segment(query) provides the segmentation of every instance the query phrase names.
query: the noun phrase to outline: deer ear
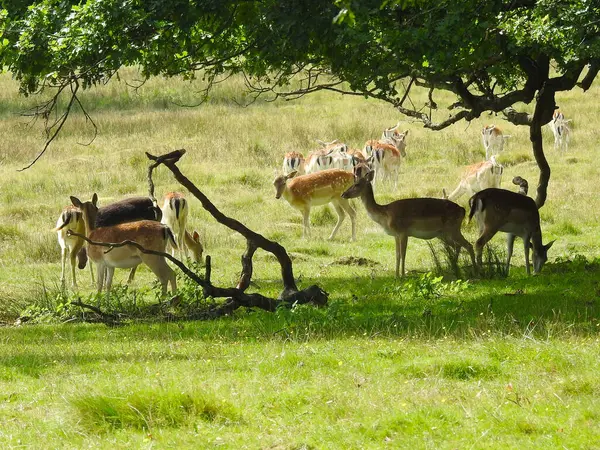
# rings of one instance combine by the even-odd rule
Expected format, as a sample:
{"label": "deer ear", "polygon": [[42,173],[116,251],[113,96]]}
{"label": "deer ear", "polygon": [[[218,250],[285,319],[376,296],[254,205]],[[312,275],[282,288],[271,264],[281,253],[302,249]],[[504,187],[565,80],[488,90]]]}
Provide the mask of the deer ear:
{"label": "deer ear", "polygon": [[403,134],[405,135],[403,136],[407,136],[409,132],[408,128],[407,130],[405,130]]}
{"label": "deer ear", "polygon": [[554,243],[557,240],[554,240],[550,242],[544,246],[546,250],[546,251],[551,248]]}
{"label": "deer ear", "polygon": [[96,193],[94,193],[92,197],[92,203],[95,207],[96,206],[98,201],[98,197]]}
{"label": "deer ear", "polygon": [[365,177],[368,182],[372,182],[374,178],[375,172],[372,170],[368,172]]}
{"label": "deer ear", "polygon": [[80,208],[83,206],[81,201],[76,197],[72,196],[70,196],[70,199],[73,205],[79,208]]}
{"label": "deer ear", "polygon": [[193,240],[197,242],[199,241],[199,235],[197,231],[195,230],[194,229],[192,236]]}
{"label": "deer ear", "polygon": [[295,170],[291,172],[286,176],[286,180],[289,179],[290,179],[294,177],[298,174],[298,171]]}

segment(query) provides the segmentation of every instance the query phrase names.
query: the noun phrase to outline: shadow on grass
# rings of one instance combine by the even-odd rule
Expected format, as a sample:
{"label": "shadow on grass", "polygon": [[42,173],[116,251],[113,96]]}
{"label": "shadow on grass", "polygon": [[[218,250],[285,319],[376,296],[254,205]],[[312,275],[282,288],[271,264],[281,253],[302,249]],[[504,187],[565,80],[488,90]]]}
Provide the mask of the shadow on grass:
{"label": "shadow on grass", "polygon": [[[106,344],[138,339],[149,343],[153,341],[169,343],[180,340],[228,343],[290,340],[300,342],[354,337],[402,339],[438,339],[443,337],[459,339],[474,339],[489,336],[523,336],[534,339],[595,335],[600,329],[600,264],[569,261],[548,264],[541,275],[527,277],[522,268],[514,268],[510,277],[500,280],[477,280],[470,282],[447,282],[428,274],[409,274],[405,279],[397,280],[391,276],[375,277],[367,275],[342,278],[303,279],[302,286],[317,282],[331,294],[329,307],[320,308],[304,305],[271,313],[253,310],[240,310],[231,316],[212,321],[136,323],[116,329],[108,329],[102,325],[43,325],[1,329],[5,347],[18,344],[21,350],[12,349],[0,359],[0,378],[10,378],[16,373],[38,378],[47,368],[61,364],[78,365],[146,360],[152,357],[152,351],[141,356],[98,352],[83,353],[73,344],[98,341]],[[189,355],[183,355],[173,352],[168,357],[189,359]]]}

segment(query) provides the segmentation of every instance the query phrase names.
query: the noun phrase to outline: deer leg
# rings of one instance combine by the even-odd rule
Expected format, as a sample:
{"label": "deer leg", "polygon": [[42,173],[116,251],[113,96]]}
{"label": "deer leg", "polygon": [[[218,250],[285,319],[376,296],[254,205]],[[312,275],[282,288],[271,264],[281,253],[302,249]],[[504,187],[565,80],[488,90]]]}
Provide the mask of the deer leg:
{"label": "deer leg", "polygon": [[112,284],[115,268],[113,267],[107,266],[106,269],[106,284],[107,298],[110,294],[110,292],[112,285]]}
{"label": "deer leg", "polygon": [[165,296],[167,292],[168,283],[170,282],[173,293],[177,291],[176,284],[176,277],[175,273],[168,265],[164,257],[153,255],[143,255],[142,260],[158,278],[161,284],[162,291],[162,295]]}
{"label": "deer leg", "polygon": [[306,207],[302,210],[303,216],[303,232],[302,237],[305,238],[310,238],[310,208]]}
{"label": "deer leg", "polygon": [[404,277],[405,273],[405,258],[406,254],[407,246],[408,235],[402,234],[395,237],[396,243],[396,278],[400,278],[400,268],[401,270],[401,276]]}
{"label": "deer leg", "polygon": [[72,285],[73,287],[77,287],[76,278],[76,264],[77,252],[75,251],[76,252],[71,252],[69,256],[70,258],[71,273]]}
{"label": "deer leg", "polygon": [[[514,243],[516,236],[512,234],[508,233],[507,234],[506,238],[507,246],[507,252],[506,269],[507,275],[508,275],[510,268],[510,262],[513,252]],[[527,260],[527,255],[526,258]]]}
{"label": "deer leg", "polygon": [[64,289],[65,281],[65,269],[67,257],[68,247],[63,247],[65,248],[61,248],[61,268],[62,266],[61,273],[61,284]]}
{"label": "deer leg", "polygon": [[356,212],[349,200],[340,198],[339,202],[342,207],[349,216],[350,217],[352,233],[351,240],[352,242],[356,241]]}
{"label": "deer leg", "polygon": [[106,267],[103,262],[99,262],[97,265],[97,275],[96,273],[97,279],[97,288],[99,294],[102,290],[104,282],[104,279],[106,271]]}
{"label": "deer leg", "polygon": [[483,266],[482,258],[482,254],[483,248],[488,241],[495,235],[497,231],[496,229],[488,228],[484,226],[482,232],[480,236],[477,240],[475,244],[475,252],[478,265],[481,267]]}
{"label": "deer leg", "polygon": [[335,200],[331,202],[333,205],[338,215],[338,220],[331,234],[328,239],[331,240],[333,239],[340,227],[343,222],[345,217],[345,213],[343,208],[338,200]]}
{"label": "deer leg", "polygon": [[94,275],[94,271],[93,266],[91,260],[88,260],[87,264],[89,265],[91,278],[92,284],[92,286],[95,282]]}
{"label": "deer leg", "polygon": [[137,268],[137,266],[133,267],[132,267],[129,274],[127,282],[127,284],[131,284],[133,282],[134,278]]}
{"label": "deer leg", "polygon": [[526,265],[526,269],[527,275],[530,275],[530,269],[529,250],[531,245],[530,244],[530,238],[531,237],[527,236],[523,239],[524,245],[525,261]]}

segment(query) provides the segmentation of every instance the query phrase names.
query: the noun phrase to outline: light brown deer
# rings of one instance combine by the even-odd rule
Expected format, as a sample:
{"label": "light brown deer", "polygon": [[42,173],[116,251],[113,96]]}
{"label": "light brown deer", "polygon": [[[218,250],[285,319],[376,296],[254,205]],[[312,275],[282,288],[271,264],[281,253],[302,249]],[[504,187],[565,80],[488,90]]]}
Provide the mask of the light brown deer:
{"label": "light brown deer", "polygon": [[[165,195],[162,208],[162,218],[161,222],[169,227],[175,236],[178,250],[182,259],[188,255],[187,248],[185,244],[185,239],[187,220],[189,208],[186,200],[183,194],[179,192],[170,192]],[[173,247],[171,255],[175,256],[175,250]]]}
{"label": "light brown deer", "polygon": [[481,132],[483,145],[486,153],[486,160],[490,160],[491,157],[498,154],[503,151],[505,143],[511,136],[503,134],[502,130],[498,127],[493,124],[491,124],[483,127]]}
{"label": "light brown deer", "polygon": [[346,213],[350,216],[352,231],[352,241],[356,240],[356,225],[355,220],[356,212],[346,199],[341,198],[341,194],[353,183],[354,175],[350,172],[338,169],[330,169],[322,171],[295,177],[295,172],[287,175],[278,176],[273,183],[276,189],[276,199],[283,197],[294,208],[300,211],[303,215],[303,237],[310,237],[310,211],[312,207],[332,203],[338,215],[338,220],[329,238],[330,240],[334,238],[344,219]]}
{"label": "light brown deer", "polygon": [[471,195],[487,188],[500,188],[504,167],[495,161],[495,156],[492,156],[490,161],[485,161],[468,166],[466,168],[459,184],[455,190],[447,196],[444,189],[444,198],[453,201],[458,200],[463,194],[467,193]]}
{"label": "light brown deer", "polygon": [[[65,272],[67,259],[69,260],[71,272],[71,282],[73,287],[77,287],[76,278],[76,260],[80,250],[83,247],[84,241],[81,237],[67,235],[69,230],[81,234],[85,234],[85,225],[83,219],[81,210],[71,205],[63,209],[57,221],[56,226],[53,231],[57,232],[58,241],[61,248],[61,263],[62,267],[61,274],[61,283],[64,288],[65,282]],[[80,257],[80,268],[84,267],[88,257],[84,251]]]}
{"label": "light brown deer", "polygon": [[458,259],[460,248],[464,247],[468,252],[475,267],[475,257],[472,245],[465,239],[461,232],[461,225],[465,215],[465,209],[449,200],[430,198],[421,198],[401,199],[385,205],[379,204],[375,201],[372,185],[374,174],[372,170],[361,177],[356,177],[353,184],[341,196],[346,199],[360,197],[370,218],[382,226],[385,232],[395,238],[396,246],[396,277],[405,276],[405,260],[408,238],[413,237],[424,239],[440,238],[445,243],[456,249],[455,258]]}
{"label": "light brown deer", "polygon": [[287,153],[286,153],[284,157],[282,170],[284,175],[287,175],[293,171],[297,171],[299,175],[305,174],[305,159],[301,152],[292,151]]}
{"label": "light brown deer", "polygon": [[[82,202],[76,197],[70,196],[73,205],[81,210],[85,228],[85,236],[93,241],[107,243],[118,243],[128,240],[134,241],[143,247],[149,250],[164,252],[169,242],[175,249],[177,245],[173,235],[168,227],[156,221],[144,220],[103,227],[96,228],[97,203],[98,197],[94,194],[91,201]],[[138,248],[131,246],[116,247],[107,252],[105,247],[88,244],[88,258],[97,265],[97,278],[98,292],[101,292],[106,277],[106,289],[109,293],[115,268],[133,268],[143,262],[150,268],[160,281],[163,295],[167,293],[167,286],[170,282],[172,291],[176,293],[176,277],[174,272],[168,265],[163,256],[142,253]]]}
{"label": "light brown deer", "polygon": [[526,269],[528,276],[530,273],[529,248],[533,246],[533,258],[534,274],[539,273],[547,259],[547,253],[554,241],[544,245],[542,241],[542,235],[539,212],[534,200],[522,194],[502,189],[489,188],[479,192],[472,196],[469,201],[470,207],[469,221],[475,216],[479,225],[480,235],[475,244],[475,248],[478,264],[482,266],[482,253],[484,245],[499,231],[507,233],[507,254],[506,269],[508,274],[515,238],[518,236],[522,238],[524,245]]}

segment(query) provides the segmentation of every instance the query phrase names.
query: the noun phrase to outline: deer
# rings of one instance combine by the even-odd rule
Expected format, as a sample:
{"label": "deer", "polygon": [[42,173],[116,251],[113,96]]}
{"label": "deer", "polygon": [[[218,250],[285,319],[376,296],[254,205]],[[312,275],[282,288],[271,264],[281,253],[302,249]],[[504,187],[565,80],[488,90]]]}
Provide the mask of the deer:
{"label": "deer", "polygon": [[529,248],[533,247],[533,266],[534,274],[538,274],[547,260],[547,252],[555,241],[552,241],[545,245],[542,242],[542,235],[539,212],[535,200],[523,194],[526,185],[516,180],[521,187],[520,193],[513,192],[505,189],[489,188],[474,194],[469,201],[470,208],[469,221],[475,216],[479,226],[479,237],[476,242],[475,249],[477,260],[480,267],[482,266],[482,252],[485,245],[499,230],[507,234],[507,250],[506,271],[509,272],[515,238],[519,236],[524,242],[526,273],[530,276]]}
{"label": "deer", "polygon": [[504,135],[501,129],[493,124],[482,127],[482,133],[481,131],[483,144],[486,154],[486,160],[490,160],[492,155],[496,155],[503,151],[506,140],[512,136],[508,135]]}
{"label": "deer", "polygon": [[301,152],[292,151],[285,154],[283,162],[283,174],[286,175],[294,171],[301,175],[305,173],[305,159]]}
{"label": "deer", "polygon": [[[162,212],[153,199],[142,196],[123,199],[100,208],[97,213],[95,226],[98,228],[146,219],[147,220],[161,221],[163,216]],[[195,262],[201,262],[204,250],[196,230],[191,234],[186,230],[184,243]],[[79,268],[84,269],[87,260],[86,249],[83,245],[84,241],[81,239],[81,249],[78,254],[79,260]],[[135,275],[135,268],[132,268],[127,282],[131,284]],[[94,283],[93,269],[90,267],[92,283]],[[70,239],[80,239],[72,235]]]}
{"label": "deer", "polygon": [[[77,287],[75,266],[77,257],[79,257],[79,268],[84,268],[87,261],[87,256],[85,252],[80,253],[81,248],[83,247],[84,241],[81,237],[68,235],[68,230],[81,234],[85,234],[85,224],[84,224],[81,210],[71,205],[63,209],[57,221],[56,226],[53,231],[57,232],[57,236],[61,251],[61,284],[64,289],[65,283],[65,272],[67,259],[69,260],[71,272],[71,281],[72,287]],[[92,273],[92,281],[93,279],[93,271]]]}
{"label": "deer", "polygon": [[397,189],[397,183],[402,154],[395,145],[379,140],[369,140],[365,145],[365,152],[371,155],[373,168],[375,172],[376,179],[382,182],[391,178],[394,182],[394,188]]}
{"label": "deer", "polygon": [[471,196],[477,192],[490,187],[500,188],[504,167],[495,160],[495,155],[492,155],[489,161],[485,161],[471,165],[466,167],[460,182],[454,191],[450,195],[446,195],[446,191],[443,189],[443,198],[453,201],[458,200],[463,194],[467,193]]}
{"label": "deer", "polygon": [[408,238],[412,237],[428,240],[434,238],[438,238],[456,250],[455,259],[458,260],[460,250],[463,246],[468,252],[475,268],[475,256],[472,245],[462,236],[461,225],[466,213],[465,209],[453,202],[445,199],[427,198],[420,198],[400,199],[388,204],[378,204],[375,199],[372,184],[375,175],[374,171],[369,171],[363,177],[356,176],[352,185],[342,194],[342,198],[347,199],[360,197],[370,218],[381,226],[388,235],[394,236],[396,247],[396,261],[395,272],[396,278],[405,277],[405,263]]}
{"label": "deer", "polygon": [[555,141],[554,142],[554,149],[557,150],[567,151],[570,138],[570,128],[567,124],[571,121],[567,119],[566,120],[564,114],[558,109],[553,112],[553,117],[549,125],[553,133]]}
{"label": "deer", "polygon": [[399,121],[394,127],[388,128],[383,131],[381,139],[384,143],[389,143],[395,146],[400,153],[403,158],[407,157],[406,152],[406,140],[409,130],[405,130],[402,134],[398,131],[400,123]]}
{"label": "deer", "polygon": [[[177,247],[181,255],[187,257],[187,248],[184,244],[188,213],[189,209],[185,198],[183,194],[178,192],[170,192],[165,194],[162,209],[163,216],[161,222],[169,227],[176,237]],[[173,247],[172,251],[172,255],[175,256],[175,250]]]}
{"label": "deer", "polygon": [[[168,243],[176,248],[177,244],[174,236],[169,227],[157,221],[144,220],[101,227],[96,227],[96,218],[98,213],[97,194],[93,193],[91,201],[83,202],[74,196],[70,197],[72,204],[81,211],[85,229],[85,236],[92,241],[107,243],[119,243],[127,240],[134,241],[146,249],[164,253]],[[169,283],[174,294],[177,290],[175,273],[168,265],[164,256],[143,253],[136,247],[129,245],[111,248],[108,252],[104,246],[93,245],[88,243],[88,258],[97,265],[97,281],[98,293],[102,292],[106,278],[106,293],[110,296],[110,291],[115,268],[134,268],[142,262],[146,264],[159,280],[161,284],[163,297],[167,292],[167,288]]]}
{"label": "deer", "polygon": [[305,162],[305,173],[307,174],[329,169],[335,168],[335,156],[339,153],[345,153],[349,149],[347,145],[336,140],[327,143],[320,140],[316,141],[323,147],[314,151],[307,155]]}
{"label": "deer", "polygon": [[356,213],[354,209],[346,199],[341,198],[341,194],[352,184],[354,177],[353,173],[338,169],[329,169],[324,171],[298,176],[293,172],[287,175],[281,175],[275,178],[273,184],[276,190],[276,199],[283,197],[292,207],[300,211],[303,216],[303,238],[310,238],[310,211],[312,207],[332,203],[337,213],[338,220],[328,240],[334,238],[344,220],[346,213],[350,216],[352,233],[351,240],[356,241]]}

